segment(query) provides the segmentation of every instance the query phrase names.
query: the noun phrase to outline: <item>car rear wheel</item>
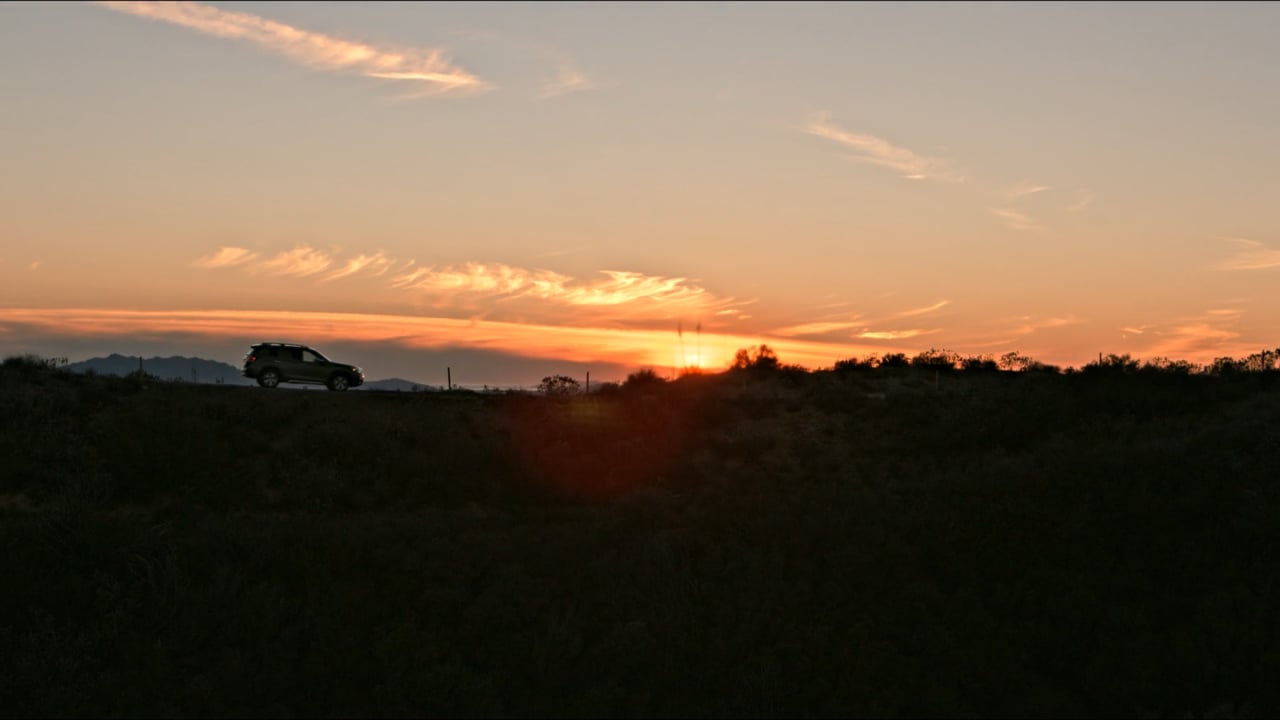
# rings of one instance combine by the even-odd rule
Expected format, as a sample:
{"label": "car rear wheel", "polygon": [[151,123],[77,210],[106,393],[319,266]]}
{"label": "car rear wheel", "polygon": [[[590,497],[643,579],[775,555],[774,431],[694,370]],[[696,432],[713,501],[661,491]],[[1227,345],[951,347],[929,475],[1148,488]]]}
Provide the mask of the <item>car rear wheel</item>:
{"label": "car rear wheel", "polygon": [[280,381],[280,377],[278,371],[273,369],[269,369],[262,372],[258,378],[258,384],[265,388],[273,388],[277,387]]}
{"label": "car rear wheel", "polygon": [[344,375],[340,374],[336,374],[330,378],[328,386],[331,391],[340,392],[346,391],[349,387],[349,379]]}

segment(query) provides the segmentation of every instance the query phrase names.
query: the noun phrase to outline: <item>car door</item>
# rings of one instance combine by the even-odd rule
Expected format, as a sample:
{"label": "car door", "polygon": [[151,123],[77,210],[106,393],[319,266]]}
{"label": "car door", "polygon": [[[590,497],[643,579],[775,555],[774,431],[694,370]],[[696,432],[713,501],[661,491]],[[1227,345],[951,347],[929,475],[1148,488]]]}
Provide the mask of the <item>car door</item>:
{"label": "car door", "polygon": [[298,365],[299,378],[313,382],[325,382],[328,378],[329,370],[327,361],[317,353],[309,349],[302,349],[300,355],[300,361]]}
{"label": "car door", "polygon": [[302,354],[300,349],[295,347],[280,347],[277,358],[279,369],[284,379],[291,381],[306,380],[306,373],[307,369],[302,361]]}

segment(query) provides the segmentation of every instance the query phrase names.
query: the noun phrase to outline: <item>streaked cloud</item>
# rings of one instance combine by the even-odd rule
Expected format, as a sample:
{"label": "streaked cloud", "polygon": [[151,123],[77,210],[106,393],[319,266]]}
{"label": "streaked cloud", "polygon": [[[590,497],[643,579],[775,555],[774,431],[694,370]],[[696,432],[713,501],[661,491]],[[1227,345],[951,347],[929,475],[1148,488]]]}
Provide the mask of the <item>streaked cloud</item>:
{"label": "streaked cloud", "polygon": [[[581,279],[550,270],[522,268],[499,263],[472,262],[442,267],[422,265],[411,259],[402,261],[389,257],[381,251],[341,260],[326,251],[304,245],[266,257],[244,248],[226,247],[193,263],[197,267],[216,270],[231,268],[254,274],[262,273],[303,278],[316,276],[321,283],[356,277],[384,277],[389,288],[415,293],[423,303],[440,311],[464,312],[470,314],[516,314],[528,318],[562,316],[566,308],[573,308],[578,321],[659,323],[677,313],[711,316],[736,314],[748,301],[719,297],[687,278],[656,276],[632,271],[604,270],[596,277]],[[505,304],[521,301],[542,301],[541,306],[525,302],[508,308]]]}
{"label": "streaked cloud", "polygon": [[1019,318],[1025,322],[1012,330],[1006,331],[1018,335],[1028,335],[1042,330],[1074,325],[1083,324],[1083,320],[1074,315],[1058,317],[1051,317],[1040,319],[1034,319],[1030,317]]}
{"label": "streaked cloud", "polygon": [[1027,182],[1022,182],[1012,187],[1005,192],[1006,199],[1012,201],[1025,196],[1045,191],[1051,189],[1049,186]]}
{"label": "streaked cloud", "polygon": [[1139,357],[1150,359],[1161,357],[1208,364],[1220,356],[1243,357],[1258,350],[1264,343],[1244,340],[1245,332],[1241,326],[1246,310],[1233,307],[1218,307],[1187,315],[1122,327],[1121,331],[1130,335],[1128,351]]}
{"label": "streaked cloud", "polygon": [[487,83],[451,63],[441,50],[433,49],[395,49],[346,40],[298,28],[245,12],[233,11],[197,2],[125,2],[102,0],[97,4],[108,9],[178,25],[215,36],[250,41],[265,49],[310,67],[324,70],[356,72],[367,77],[412,82],[431,94],[455,91],[481,91],[487,88]]}
{"label": "streaked cloud", "polygon": [[570,63],[562,61],[558,67],[556,76],[544,84],[539,96],[544,99],[562,96],[570,93],[594,89],[598,85]]}
{"label": "streaked cloud", "polygon": [[264,272],[277,275],[294,276],[308,276],[323,272],[332,264],[333,260],[329,254],[312,248],[308,246],[299,246],[291,250],[282,252],[249,268],[255,272]]}
{"label": "streaked cloud", "polygon": [[911,309],[895,313],[895,317],[912,317],[930,313],[940,309],[950,304],[950,301],[945,299],[928,306]]}
{"label": "streaked cloud", "polygon": [[1066,208],[1068,211],[1073,213],[1081,211],[1090,205],[1096,198],[1095,192],[1085,189],[1078,192],[1076,202]]}
{"label": "streaked cloud", "polygon": [[1217,265],[1217,269],[1233,271],[1262,270],[1280,268],[1280,250],[1267,247],[1260,242],[1243,238],[1230,238],[1229,242],[1237,246],[1238,250],[1233,256]]}
{"label": "streaked cloud", "polygon": [[540,297],[549,297],[562,294],[564,284],[571,278],[550,271],[540,270],[529,270],[497,263],[481,263],[471,262],[460,266],[437,269],[425,266],[404,272],[391,278],[391,284],[397,288],[421,290],[431,293],[474,293],[497,296],[515,296],[532,295]]}
{"label": "streaked cloud", "polygon": [[849,330],[861,325],[853,322],[812,322],[773,330],[771,334],[786,337],[824,335]]}
{"label": "streaked cloud", "polygon": [[348,260],[339,268],[325,276],[324,280],[327,281],[347,277],[366,272],[375,276],[384,275],[395,262],[387,257],[380,251],[372,255],[362,254]]}
{"label": "streaked cloud", "polygon": [[896,340],[907,339],[919,336],[937,333],[941,331],[941,327],[934,329],[917,329],[874,331],[867,330],[859,333],[854,337],[863,339],[876,340]]}
{"label": "streaked cloud", "polygon": [[193,266],[209,269],[213,269],[238,266],[250,262],[256,258],[258,254],[245,248],[230,246],[224,246],[214,253],[196,260]]}
{"label": "streaked cloud", "polygon": [[707,290],[689,284],[688,279],[653,276],[632,272],[606,270],[601,272],[609,278],[565,290],[565,300],[576,305],[616,305],[642,299],[658,302],[682,302],[706,296]]}
{"label": "streaked cloud", "polygon": [[1021,231],[1038,231],[1043,228],[1025,213],[1009,208],[991,208],[990,212],[1004,221],[1005,225],[1011,229]]}
{"label": "streaked cloud", "polygon": [[956,173],[948,160],[920,155],[908,149],[896,146],[887,140],[872,135],[848,131],[829,123],[826,114],[820,114],[805,127],[808,133],[830,140],[856,153],[852,158],[856,160],[895,170],[907,179],[929,179],[953,182],[961,182],[965,179]]}

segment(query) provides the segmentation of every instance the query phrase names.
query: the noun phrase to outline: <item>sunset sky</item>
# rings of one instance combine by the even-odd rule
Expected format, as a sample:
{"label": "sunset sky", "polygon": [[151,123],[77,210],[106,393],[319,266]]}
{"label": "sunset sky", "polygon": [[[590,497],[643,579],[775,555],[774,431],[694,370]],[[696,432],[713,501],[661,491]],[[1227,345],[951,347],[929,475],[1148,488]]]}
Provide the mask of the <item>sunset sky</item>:
{"label": "sunset sky", "polygon": [[299,341],[364,367],[368,375],[442,384],[446,365],[463,385],[533,385],[552,371],[616,380],[641,367],[725,366],[739,347],[766,343],[786,362],[818,368],[852,356],[938,349],[991,357],[1015,350],[1045,362],[1079,367],[1102,352],[1205,362],[1280,347],[1280,4],[1274,3],[85,3],[0,3],[0,353],[84,358],[110,353],[200,356],[237,364],[251,341]]}

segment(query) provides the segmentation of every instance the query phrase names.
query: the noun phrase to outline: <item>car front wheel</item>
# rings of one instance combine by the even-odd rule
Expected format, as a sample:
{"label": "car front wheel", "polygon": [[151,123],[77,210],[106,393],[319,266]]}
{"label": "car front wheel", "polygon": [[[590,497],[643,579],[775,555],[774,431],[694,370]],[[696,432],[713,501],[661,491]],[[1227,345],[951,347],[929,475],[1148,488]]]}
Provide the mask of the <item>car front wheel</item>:
{"label": "car front wheel", "polygon": [[273,369],[269,369],[262,372],[258,378],[258,384],[265,388],[273,388],[277,387],[280,381],[279,372]]}
{"label": "car front wheel", "polygon": [[328,386],[331,391],[340,392],[346,391],[349,387],[349,379],[344,375],[340,374],[336,374],[329,381]]}

